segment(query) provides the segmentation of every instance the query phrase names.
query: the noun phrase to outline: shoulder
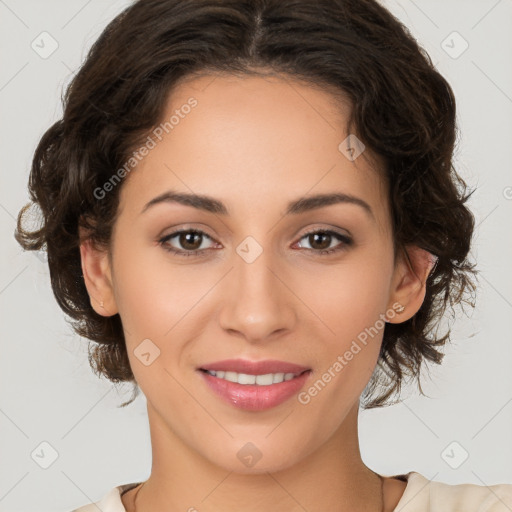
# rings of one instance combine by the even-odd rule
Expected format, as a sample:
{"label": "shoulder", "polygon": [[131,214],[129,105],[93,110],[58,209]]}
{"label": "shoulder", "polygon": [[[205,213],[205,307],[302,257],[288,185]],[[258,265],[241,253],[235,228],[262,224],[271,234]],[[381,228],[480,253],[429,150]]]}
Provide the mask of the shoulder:
{"label": "shoulder", "polygon": [[393,512],[424,512],[442,510],[446,512],[457,512],[462,510],[466,512],[510,512],[512,508],[512,484],[503,483],[491,485],[463,484],[449,484],[430,480],[418,472],[412,471],[405,475],[394,476],[408,481],[405,491]]}
{"label": "shoulder", "polygon": [[[397,475],[393,477],[407,482],[405,490],[393,512],[427,512],[441,510],[445,512],[458,512],[462,510],[466,512],[510,512],[512,508],[512,484],[501,483],[492,485],[462,484],[448,484],[430,480],[418,472],[412,471],[403,475]],[[121,494],[140,484],[141,482],[120,485],[113,488],[109,491],[98,501],[75,509],[70,512],[96,512],[100,510],[104,512],[126,512],[121,500]]]}
{"label": "shoulder", "polygon": [[75,509],[70,512],[98,512],[99,509],[103,512],[126,512],[121,499],[121,494],[140,484],[140,482],[135,483],[128,483],[117,486],[108,491],[101,499],[93,503],[88,504]]}

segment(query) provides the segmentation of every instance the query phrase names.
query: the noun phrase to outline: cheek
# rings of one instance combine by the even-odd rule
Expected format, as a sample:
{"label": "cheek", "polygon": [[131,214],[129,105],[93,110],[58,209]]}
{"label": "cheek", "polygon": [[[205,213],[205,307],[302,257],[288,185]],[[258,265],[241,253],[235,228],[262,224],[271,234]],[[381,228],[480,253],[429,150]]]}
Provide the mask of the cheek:
{"label": "cheek", "polygon": [[114,262],[116,300],[125,329],[134,336],[163,339],[206,292],[208,283],[203,280],[187,265],[180,265],[172,264],[163,249],[153,247],[149,248],[136,249],[121,255],[120,251]]}
{"label": "cheek", "polygon": [[[363,390],[374,370],[379,355],[385,323],[382,317],[386,312],[390,287],[390,271],[392,264],[392,255],[381,251],[377,256],[368,251],[359,253],[357,258],[348,259],[342,264],[325,269],[308,278],[304,283],[303,291],[307,290],[307,303],[310,308],[321,321],[322,339],[323,350],[314,355],[319,370],[315,378],[320,380],[316,387],[324,397],[325,402],[337,403],[341,410]],[[324,395],[323,388],[330,388]]]}
{"label": "cheek", "polygon": [[[305,301],[311,309],[322,321],[326,328],[327,334],[330,330],[332,343],[340,348],[365,329],[372,327],[386,310],[390,294],[390,280],[392,260],[386,253],[380,252],[380,258],[368,253],[361,252],[336,265],[327,266],[316,271],[303,273],[308,277],[301,278],[302,283],[301,288]],[[381,321],[376,326],[382,328]]]}

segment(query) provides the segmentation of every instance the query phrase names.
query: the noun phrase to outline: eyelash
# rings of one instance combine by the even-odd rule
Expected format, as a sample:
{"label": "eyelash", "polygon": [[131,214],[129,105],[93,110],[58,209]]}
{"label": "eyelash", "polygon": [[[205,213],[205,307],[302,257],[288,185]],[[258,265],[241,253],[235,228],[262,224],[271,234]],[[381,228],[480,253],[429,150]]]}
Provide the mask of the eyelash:
{"label": "eyelash", "polygon": [[[166,245],[167,242],[178,235],[185,233],[190,233],[199,234],[211,239],[213,238],[203,231],[194,229],[182,229],[167,235],[159,240],[159,244],[163,247],[164,250],[179,256],[187,257],[199,255],[200,256],[205,256],[208,249],[200,249],[188,251],[178,250]],[[353,240],[349,237],[335,231],[330,230],[316,229],[304,233],[299,240],[301,240],[310,235],[319,233],[334,236],[344,243],[334,248],[320,250],[310,249],[305,249],[306,251],[310,251],[322,255],[326,255],[345,250],[353,244]]]}

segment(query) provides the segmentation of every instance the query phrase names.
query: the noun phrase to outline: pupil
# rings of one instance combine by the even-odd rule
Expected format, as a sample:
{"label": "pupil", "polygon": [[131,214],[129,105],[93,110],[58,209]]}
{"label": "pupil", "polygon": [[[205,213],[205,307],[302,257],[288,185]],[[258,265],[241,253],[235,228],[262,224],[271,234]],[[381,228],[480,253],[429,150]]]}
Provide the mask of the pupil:
{"label": "pupil", "polygon": [[[313,242],[312,244],[310,240],[310,244],[314,247],[314,243],[316,243],[317,239],[317,237],[329,239],[330,237],[330,235],[323,233],[316,233],[312,235],[311,235],[315,241]],[[324,239],[324,244],[319,244],[321,245],[320,249],[324,249],[329,247],[330,244],[328,240],[328,242],[326,245]]]}
{"label": "pupil", "polygon": [[[199,237],[200,239],[200,233],[188,232],[186,233],[182,233],[180,243],[182,243],[182,246],[193,250],[198,248],[194,246],[193,239],[195,237]],[[191,239],[193,240],[189,240],[189,237],[193,238]]]}

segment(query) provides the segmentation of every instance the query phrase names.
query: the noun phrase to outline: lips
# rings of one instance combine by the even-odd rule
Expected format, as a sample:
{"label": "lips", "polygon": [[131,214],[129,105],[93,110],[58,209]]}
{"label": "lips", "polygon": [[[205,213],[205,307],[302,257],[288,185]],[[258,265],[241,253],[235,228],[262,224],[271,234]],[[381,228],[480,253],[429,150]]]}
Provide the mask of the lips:
{"label": "lips", "polygon": [[284,403],[298,393],[308,380],[311,374],[311,369],[301,365],[275,360],[269,360],[253,362],[241,359],[220,361],[204,365],[197,369],[208,388],[216,395],[224,401],[237,408],[255,412],[269,409]]}

